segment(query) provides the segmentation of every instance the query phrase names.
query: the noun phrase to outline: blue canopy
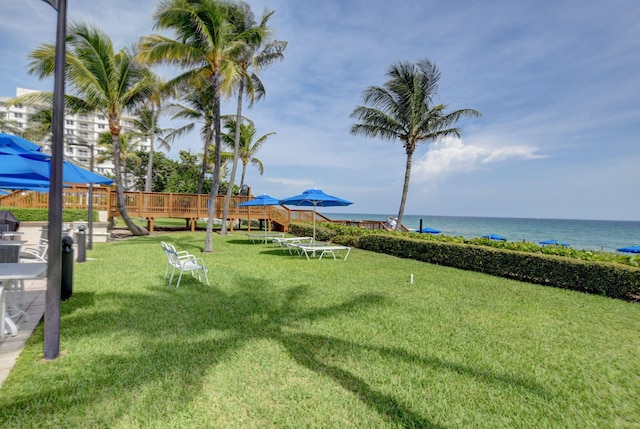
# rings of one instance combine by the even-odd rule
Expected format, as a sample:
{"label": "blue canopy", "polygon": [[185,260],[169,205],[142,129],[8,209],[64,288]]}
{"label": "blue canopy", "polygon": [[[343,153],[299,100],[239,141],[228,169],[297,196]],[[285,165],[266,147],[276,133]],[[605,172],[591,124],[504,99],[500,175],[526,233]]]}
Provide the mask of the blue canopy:
{"label": "blue canopy", "polygon": [[311,189],[303,192],[302,194],[290,197],[279,201],[279,204],[285,205],[306,206],[313,206],[313,241],[315,241],[316,217],[315,215],[317,206],[324,207],[345,206],[353,204],[352,202],[333,196],[329,195],[318,189]]}
{"label": "blue canopy", "polygon": [[[47,183],[36,183],[35,186],[42,187],[48,187],[50,175],[51,156],[42,152],[39,146],[19,137],[0,133],[0,179],[8,184],[1,186],[7,189],[24,189],[24,186],[31,186],[24,181],[38,181]],[[113,180],[80,167],[68,161],[63,161],[63,182],[81,184],[99,184],[110,185]]]}
{"label": "blue canopy", "polygon": [[490,235],[485,235],[481,237],[484,238],[491,240],[498,241],[506,241],[506,238],[503,237],[497,234],[488,234]]}
{"label": "blue canopy", "polygon": [[539,244],[544,246],[549,245],[560,246],[565,247],[569,247],[569,245],[568,243],[557,240],[552,239],[550,240],[540,241],[538,242]]}
{"label": "blue canopy", "polygon": [[631,246],[619,248],[617,250],[618,252],[629,253],[633,253],[635,254],[640,253],[640,245],[633,245],[635,246]]}
{"label": "blue canopy", "polygon": [[36,144],[29,141],[21,137],[13,135],[0,133],[0,148],[10,148],[22,152],[37,152],[41,151],[41,147]]}
{"label": "blue canopy", "polygon": [[278,205],[280,200],[273,198],[266,194],[264,194],[250,200],[236,205],[239,206],[259,206]]}
{"label": "blue canopy", "polygon": [[416,231],[416,232],[423,233],[434,234],[438,234],[442,231],[433,228],[427,227],[423,227],[423,228]]}
{"label": "blue canopy", "polygon": [[311,189],[303,192],[302,194],[290,197],[279,201],[279,204],[285,205],[306,206],[321,207],[346,206],[352,204],[352,202],[326,194],[321,189]]}

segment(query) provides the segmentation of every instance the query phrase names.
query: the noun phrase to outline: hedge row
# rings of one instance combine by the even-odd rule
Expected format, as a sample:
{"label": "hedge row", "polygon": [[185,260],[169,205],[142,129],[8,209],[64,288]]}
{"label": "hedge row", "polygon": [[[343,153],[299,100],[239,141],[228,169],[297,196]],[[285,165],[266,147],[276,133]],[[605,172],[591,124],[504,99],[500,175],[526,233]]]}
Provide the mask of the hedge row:
{"label": "hedge row", "polygon": [[357,247],[366,250],[452,267],[539,284],[621,299],[632,299],[640,294],[640,270],[622,265],[578,260],[562,257],[541,254],[537,254],[466,244],[437,242],[383,234],[371,234],[360,236],[357,240]]}
{"label": "hedge row", "polygon": [[[41,209],[6,207],[0,207],[0,210],[10,211],[20,222],[44,222],[48,221],[48,209],[45,208]],[[88,221],[88,214],[87,210],[73,209],[63,209],[62,214],[62,222]],[[93,211],[93,221],[98,221],[98,215],[97,211]]]}

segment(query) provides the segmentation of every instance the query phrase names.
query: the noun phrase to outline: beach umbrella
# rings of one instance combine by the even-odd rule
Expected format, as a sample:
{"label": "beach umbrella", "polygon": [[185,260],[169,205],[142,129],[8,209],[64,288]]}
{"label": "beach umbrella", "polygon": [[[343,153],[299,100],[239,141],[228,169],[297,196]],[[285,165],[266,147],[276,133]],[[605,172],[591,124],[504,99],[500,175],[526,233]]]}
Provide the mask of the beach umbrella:
{"label": "beach umbrella", "polygon": [[[0,143],[0,180],[4,181],[10,185],[0,184],[0,187],[7,189],[23,189],[30,184],[24,181],[37,181],[46,182],[47,187],[49,182],[51,162],[51,156],[40,151],[40,147],[34,144],[28,145],[28,140],[17,140],[15,135],[10,139],[1,134]],[[97,184],[110,185],[113,180],[85,169],[65,160],[63,164],[63,182],[81,184]],[[39,150],[30,150],[34,145]],[[16,187],[10,187],[13,180]]]}
{"label": "beach umbrella", "polygon": [[25,190],[41,192],[49,192],[49,181],[39,180],[26,179],[12,178],[5,178],[0,176],[0,188],[4,189],[15,190]]}
{"label": "beach umbrella", "polygon": [[635,246],[631,246],[619,248],[617,250],[618,252],[629,253],[637,254],[640,253],[640,245],[633,245]]}
{"label": "beach umbrella", "polygon": [[506,241],[506,238],[503,237],[497,234],[492,234],[494,233],[482,236],[482,238],[485,238],[490,240],[499,241]]}
{"label": "beach umbrella", "polygon": [[260,206],[264,206],[265,216],[265,235],[267,232],[267,220],[266,222],[267,214],[267,206],[275,205],[279,205],[279,200],[270,196],[266,194],[264,194],[250,200],[236,205],[242,207]]}
{"label": "beach umbrella", "polygon": [[36,152],[41,151],[41,147],[36,144],[29,141],[21,137],[13,135],[0,133],[0,149],[10,148],[18,151],[27,152]]}
{"label": "beach umbrella", "polygon": [[548,245],[552,245],[565,247],[569,247],[569,244],[561,241],[552,239],[552,240],[539,241],[539,244],[544,246]]}
{"label": "beach umbrella", "polygon": [[422,229],[419,229],[415,232],[423,233],[434,234],[438,234],[442,231],[433,228],[427,227],[423,227]]}
{"label": "beach umbrella", "polygon": [[316,221],[316,213],[317,207],[330,207],[351,205],[352,202],[333,196],[329,195],[318,189],[310,189],[303,192],[302,194],[293,196],[279,201],[279,204],[284,205],[302,206],[313,207],[313,241],[315,241]]}

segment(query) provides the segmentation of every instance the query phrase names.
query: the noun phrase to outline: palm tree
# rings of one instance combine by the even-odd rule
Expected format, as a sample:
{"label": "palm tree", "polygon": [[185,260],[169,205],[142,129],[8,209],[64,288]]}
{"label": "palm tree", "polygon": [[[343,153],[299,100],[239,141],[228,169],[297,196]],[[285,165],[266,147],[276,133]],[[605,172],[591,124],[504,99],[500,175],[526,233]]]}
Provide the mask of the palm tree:
{"label": "palm tree", "polygon": [[[243,123],[240,127],[239,149],[238,156],[242,164],[242,169],[240,187],[241,189],[244,184],[247,166],[250,163],[258,169],[261,176],[264,172],[264,165],[255,155],[270,136],[275,135],[275,132],[270,132],[262,136],[255,140],[256,134],[256,129],[254,123],[245,118],[246,123]],[[236,122],[235,118],[229,118],[225,126],[227,133],[222,135],[223,141],[227,146],[232,147],[235,145],[236,137]]]}
{"label": "palm tree", "polygon": [[[22,131],[17,122],[8,119],[8,112],[0,112],[0,132],[5,133],[11,133],[17,135],[19,135]],[[10,104],[2,101],[0,101],[0,106],[6,106]]]}
{"label": "palm tree", "polygon": [[[223,94],[228,92],[238,73],[235,65],[234,60],[247,41],[257,36],[255,31],[238,32],[230,19],[236,6],[231,2],[211,0],[168,0],[161,3],[154,15],[156,28],[163,30],[172,28],[176,34],[176,39],[157,34],[143,37],[140,45],[141,49],[139,58],[148,63],[166,62],[181,68],[186,71],[168,83],[172,85],[187,83],[197,88],[205,83],[213,88],[214,129],[215,151],[214,170],[219,171],[221,146],[220,101]],[[205,240],[204,253],[213,251],[211,239],[216,198],[219,185],[218,174],[214,174],[214,180],[209,199],[209,215]]]}
{"label": "palm tree", "polygon": [[158,124],[158,120],[162,112],[160,102],[156,104],[148,104],[139,109],[136,114],[136,118],[132,122],[136,130],[135,135],[142,138],[148,138],[150,142],[150,146],[148,154],[148,159],[145,178],[145,192],[151,192],[154,152],[155,154],[156,138],[158,143],[158,148],[170,149],[173,142],[178,136],[175,129],[171,128],[161,128]]}
{"label": "palm tree", "polygon": [[[138,168],[141,164],[141,159],[136,150],[139,146],[139,142],[136,138],[136,134],[128,132],[121,132],[119,136],[119,154],[121,165],[121,179],[124,186],[128,183],[126,179],[127,175],[126,166],[128,161],[132,162]],[[98,146],[104,149],[104,150],[96,156],[96,162],[101,163],[113,158],[114,148],[110,132],[100,133],[98,140]]]}
{"label": "palm tree", "polygon": [[213,138],[215,132],[214,127],[215,116],[214,101],[214,92],[210,87],[205,85],[196,89],[185,87],[181,89],[183,103],[174,103],[168,106],[167,111],[173,114],[172,119],[185,120],[189,121],[187,124],[179,128],[172,133],[171,138],[175,138],[192,131],[198,123],[202,124],[200,132],[203,143],[203,158],[196,193],[200,194],[202,191],[203,182],[208,171],[209,151]]}
{"label": "palm tree", "polygon": [[406,152],[406,161],[404,183],[397,223],[401,225],[408,193],[413,155],[419,143],[431,143],[449,136],[459,137],[461,129],[451,126],[464,117],[480,117],[481,113],[472,109],[464,109],[446,113],[446,105],[434,105],[433,100],[437,93],[440,72],[435,64],[424,58],[416,64],[401,62],[390,67],[387,73],[389,79],[383,87],[372,86],[365,90],[363,96],[365,106],[357,106],[350,116],[362,122],[353,125],[350,132],[355,135],[401,141]]}
{"label": "palm tree", "polygon": [[[267,36],[271,33],[271,29],[266,24],[274,12],[266,10],[258,26],[248,4],[241,1],[232,18],[237,28],[244,32],[252,29],[256,31],[256,37],[249,39],[243,48],[239,51],[235,61],[239,71],[236,83],[237,97],[237,103],[235,139],[233,147],[234,151],[234,157],[229,184],[224,202],[223,219],[227,218],[239,157],[240,137],[241,133],[240,128],[242,120],[242,102],[245,94],[250,102],[249,107],[253,105],[254,101],[263,97],[265,93],[264,87],[257,74],[259,69],[283,58],[283,52],[286,47],[287,43],[282,41],[274,41],[263,46]],[[222,235],[227,234],[227,225],[224,221],[221,230]]]}
{"label": "palm tree", "polygon": [[[89,112],[101,112],[108,121],[112,141],[115,182],[118,208],[122,218],[133,235],[148,235],[147,230],[134,224],[127,212],[125,202],[121,171],[122,169],[119,138],[121,130],[120,118],[123,112],[134,109],[150,98],[152,91],[152,86],[145,69],[134,61],[134,52],[125,48],[116,51],[111,40],[107,34],[95,27],[80,22],[71,24],[67,36],[66,73],[67,84],[71,94],[65,98],[65,107],[72,113]],[[55,44],[42,44],[29,55],[30,59],[29,72],[38,76],[42,79],[52,75],[54,71]],[[34,94],[33,101],[38,102],[51,101],[53,94]]]}
{"label": "palm tree", "polygon": [[170,130],[164,130],[158,127],[158,121],[163,112],[163,108],[162,103],[166,98],[176,94],[169,90],[165,83],[156,75],[148,69],[149,78],[152,83],[152,94],[144,105],[137,113],[138,120],[134,120],[134,124],[140,133],[150,141],[150,147],[148,155],[148,160],[145,183],[145,192],[151,192],[152,177],[153,171],[153,161],[155,149],[155,140],[157,136],[160,140],[160,146],[169,149],[170,145],[169,140],[163,139],[163,135],[172,131]]}

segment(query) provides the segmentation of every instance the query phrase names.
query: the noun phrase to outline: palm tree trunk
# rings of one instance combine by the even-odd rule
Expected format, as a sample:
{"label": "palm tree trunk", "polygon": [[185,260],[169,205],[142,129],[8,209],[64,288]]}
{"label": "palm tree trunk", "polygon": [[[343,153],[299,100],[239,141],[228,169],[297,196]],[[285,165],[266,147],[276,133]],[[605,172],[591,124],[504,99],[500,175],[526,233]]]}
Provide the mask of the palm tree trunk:
{"label": "palm tree trunk", "polygon": [[122,218],[130,232],[135,236],[148,235],[149,233],[146,229],[138,226],[132,221],[127,212],[123,187],[121,156],[119,135],[115,133],[112,133],[113,152],[114,172],[116,188],[117,207]]}
{"label": "palm tree trunk", "polygon": [[213,83],[212,87],[215,92],[214,103],[214,123],[215,137],[214,172],[213,181],[209,198],[208,217],[205,240],[205,244],[203,252],[209,253],[213,251],[212,242],[212,235],[214,218],[216,211],[216,198],[219,188],[219,181],[221,164],[220,160],[221,144],[220,99],[219,78],[217,74],[212,75]]}
{"label": "palm tree trunk", "polygon": [[199,177],[196,193],[201,195],[207,168],[208,150],[211,139],[210,126],[207,129],[207,134],[205,137],[205,142],[203,150],[203,157],[200,176]]}
{"label": "palm tree trunk", "polygon": [[149,135],[150,139],[150,148],[148,156],[148,162],[146,178],[145,187],[145,192],[151,192],[152,186],[153,157],[154,153],[155,127],[155,110],[153,104],[151,107],[151,127]]}
{"label": "palm tree trunk", "polygon": [[402,221],[404,213],[406,200],[408,195],[410,180],[411,171],[412,165],[412,160],[413,150],[407,149],[406,151],[407,155],[403,188],[401,202],[397,218],[396,229],[402,225]]}
{"label": "palm tree trunk", "polygon": [[228,215],[233,188],[236,174],[239,157],[239,146],[241,130],[242,112],[242,101],[244,93],[244,81],[241,79],[239,83],[238,94],[235,135],[234,148],[234,155],[232,169],[228,186],[227,192],[225,197],[223,213],[223,223],[221,231],[221,235],[227,235],[227,222],[225,222]]}
{"label": "palm tree trunk", "polygon": [[241,176],[240,189],[244,184],[245,180],[246,166],[246,165],[243,161],[243,164]]}

